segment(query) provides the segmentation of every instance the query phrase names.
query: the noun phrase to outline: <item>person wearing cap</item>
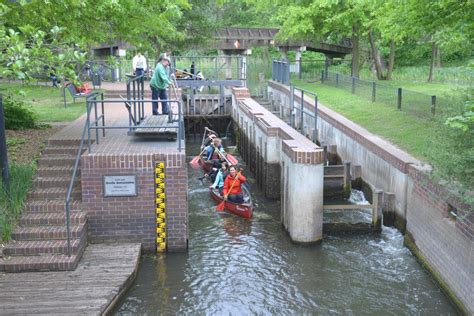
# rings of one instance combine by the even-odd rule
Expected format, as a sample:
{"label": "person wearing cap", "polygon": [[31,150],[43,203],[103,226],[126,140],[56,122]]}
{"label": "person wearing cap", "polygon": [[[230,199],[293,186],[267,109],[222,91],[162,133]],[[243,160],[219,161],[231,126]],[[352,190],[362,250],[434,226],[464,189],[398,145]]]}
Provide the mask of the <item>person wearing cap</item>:
{"label": "person wearing cap", "polygon": [[218,137],[215,134],[211,133],[206,138],[201,149],[202,150],[206,147],[208,147],[213,142],[214,138]]}
{"label": "person wearing cap", "polygon": [[[168,100],[167,89],[171,82],[167,74],[166,69],[169,65],[170,61],[167,56],[163,56],[160,61],[157,65],[153,74],[150,84],[151,89],[152,93],[152,100]],[[158,101],[152,101],[152,107],[153,115],[158,115]],[[169,114],[169,111],[167,102],[162,101],[162,114]]]}

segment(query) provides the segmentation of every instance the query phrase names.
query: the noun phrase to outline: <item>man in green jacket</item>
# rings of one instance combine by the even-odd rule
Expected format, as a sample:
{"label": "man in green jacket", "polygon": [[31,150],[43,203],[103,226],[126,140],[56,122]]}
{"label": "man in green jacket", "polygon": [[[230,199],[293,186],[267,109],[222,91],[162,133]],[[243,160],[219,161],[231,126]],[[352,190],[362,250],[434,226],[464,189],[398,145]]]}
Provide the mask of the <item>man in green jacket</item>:
{"label": "man in green jacket", "polygon": [[[168,100],[167,91],[168,86],[171,82],[168,76],[166,71],[166,67],[168,67],[170,62],[169,58],[165,56],[157,65],[151,80],[150,85],[152,92],[152,100]],[[152,107],[153,115],[158,115],[158,101],[152,101]],[[169,114],[168,103],[162,101],[162,114]]]}

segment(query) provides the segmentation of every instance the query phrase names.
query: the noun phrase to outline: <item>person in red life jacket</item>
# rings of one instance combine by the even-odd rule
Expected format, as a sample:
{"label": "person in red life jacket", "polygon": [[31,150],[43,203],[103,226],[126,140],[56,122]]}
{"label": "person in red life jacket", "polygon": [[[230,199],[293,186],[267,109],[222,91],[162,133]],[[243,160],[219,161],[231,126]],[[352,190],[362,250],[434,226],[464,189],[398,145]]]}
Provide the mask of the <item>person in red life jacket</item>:
{"label": "person in red life jacket", "polygon": [[242,174],[238,174],[235,166],[231,166],[229,169],[229,175],[225,178],[222,192],[224,196],[224,199],[234,203],[244,203],[244,198],[242,188],[242,184],[246,182],[246,178]]}

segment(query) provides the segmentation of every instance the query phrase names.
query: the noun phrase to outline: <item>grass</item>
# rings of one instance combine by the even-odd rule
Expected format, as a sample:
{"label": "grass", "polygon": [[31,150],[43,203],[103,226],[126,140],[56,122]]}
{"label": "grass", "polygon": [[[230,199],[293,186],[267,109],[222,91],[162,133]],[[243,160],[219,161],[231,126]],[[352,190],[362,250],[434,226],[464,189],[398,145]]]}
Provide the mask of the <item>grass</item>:
{"label": "grass", "polygon": [[26,85],[14,83],[2,83],[0,85],[0,93],[13,95],[16,99],[24,101],[27,105],[31,106],[37,116],[39,121],[44,122],[64,122],[73,121],[85,113],[85,103],[84,99],[73,103],[72,97],[66,91],[67,105],[65,109],[62,92],[62,89],[49,86],[39,85]]}
{"label": "grass", "polygon": [[2,183],[0,183],[0,240],[8,241],[15,224],[20,216],[22,207],[28,191],[32,183],[32,179],[36,169],[36,167],[34,163],[27,165],[11,165],[9,169],[10,171],[10,179],[9,194]]}
{"label": "grass", "polygon": [[298,86],[317,93],[320,102],[362,126],[371,132],[384,138],[419,159],[430,164],[435,168],[432,177],[449,181],[450,187],[454,193],[462,198],[466,203],[474,205],[474,198],[472,194],[472,183],[474,183],[474,143],[469,134],[464,134],[451,130],[443,124],[444,120],[422,119],[403,111],[398,111],[395,107],[379,103],[373,103],[344,90],[330,86],[299,81],[293,81]]}

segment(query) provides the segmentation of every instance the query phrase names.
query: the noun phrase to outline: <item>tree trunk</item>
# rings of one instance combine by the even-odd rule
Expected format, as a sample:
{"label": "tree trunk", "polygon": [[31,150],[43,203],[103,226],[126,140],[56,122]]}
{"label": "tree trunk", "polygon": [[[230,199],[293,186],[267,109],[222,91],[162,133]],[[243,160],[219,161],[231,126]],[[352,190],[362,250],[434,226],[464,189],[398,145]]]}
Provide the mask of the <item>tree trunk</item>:
{"label": "tree trunk", "polygon": [[377,79],[380,80],[384,80],[384,77],[382,69],[378,55],[377,49],[376,49],[374,40],[373,35],[371,30],[369,30],[368,35],[369,41],[370,43],[372,56],[374,63],[376,71]]}
{"label": "tree trunk", "polygon": [[390,43],[390,49],[389,62],[388,67],[386,80],[390,80],[392,79],[392,74],[394,65],[395,55],[395,44],[393,38]]}
{"label": "tree trunk", "polygon": [[433,78],[433,72],[435,64],[436,54],[436,45],[434,41],[432,44],[432,48],[431,59],[429,73],[428,82],[432,82]]}
{"label": "tree trunk", "polygon": [[352,31],[352,37],[351,42],[352,40],[352,76],[359,78],[359,31],[358,26],[354,25],[353,24]]}
{"label": "tree trunk", "polygon": [[437,46],[436,53],[436,67],[439,68],[441,67],[441,55],[439,46]]}

